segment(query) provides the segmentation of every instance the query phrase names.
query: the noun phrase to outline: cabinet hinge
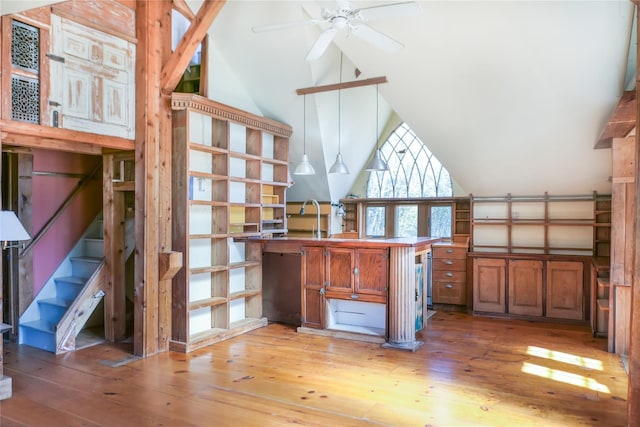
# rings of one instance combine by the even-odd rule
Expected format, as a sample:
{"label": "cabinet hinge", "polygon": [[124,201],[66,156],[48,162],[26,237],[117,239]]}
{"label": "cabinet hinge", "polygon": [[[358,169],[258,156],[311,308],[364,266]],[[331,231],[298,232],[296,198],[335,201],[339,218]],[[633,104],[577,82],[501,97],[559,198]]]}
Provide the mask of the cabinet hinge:
{"label": "cabinet hinge", "polygon": [[46,55],[50,60],[62,63],[65,63],[65,58],[61,56],[56,55],[51,53],[47,53]]}

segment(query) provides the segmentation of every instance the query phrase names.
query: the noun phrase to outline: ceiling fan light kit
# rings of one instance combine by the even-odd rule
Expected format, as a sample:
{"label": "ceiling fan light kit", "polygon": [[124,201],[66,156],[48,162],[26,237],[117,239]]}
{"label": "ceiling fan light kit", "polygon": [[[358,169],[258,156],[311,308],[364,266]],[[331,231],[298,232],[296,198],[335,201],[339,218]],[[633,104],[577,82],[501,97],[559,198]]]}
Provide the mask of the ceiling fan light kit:
{"label": "ceiling fan light kit", "polygon": [[322,31],[308,52],[305,59],[311,61],[321,57],[339,32],[347,32],[378,48],[388,52],[395,52],[402,48],[403,44],[367,25],[368,22],[380,19],[392,18],[398,16],[414,15],[421,12],[420,6],[414,1],[386,4],[363,8],[353,8],[347,1],[338,1],[339,8],[335,9],[323,9],[321,18],[302,21],[253,27],[252,31],[256,33],[318,24],[328,24],[329,26]]}

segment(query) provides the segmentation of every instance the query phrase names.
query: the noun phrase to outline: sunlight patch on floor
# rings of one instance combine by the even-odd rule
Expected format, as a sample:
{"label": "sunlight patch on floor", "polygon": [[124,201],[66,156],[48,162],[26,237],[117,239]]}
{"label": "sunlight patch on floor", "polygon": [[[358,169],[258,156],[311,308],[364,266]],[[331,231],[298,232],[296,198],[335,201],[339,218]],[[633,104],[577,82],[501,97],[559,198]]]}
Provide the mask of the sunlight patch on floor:
{"label": "sunlight patch on floor", "polygon": [[539,347],[533,346],[528,346],[527,353],[529,355],[547,359],[578,366],[595,370],[603,371],[603,365],[602,361],[594,359],[579,356],[567,353],[560,352]]}
{"label": "sunlight patch on floor", "polygon": [[586,377],[582,375],[570,373],[565,371],[549,368],[531,363],[525,362],[521,370],[524,373],[530,374],[560,382],[586,388],[595,391],[610,394],[610,389],[606,386],[591,378]]}

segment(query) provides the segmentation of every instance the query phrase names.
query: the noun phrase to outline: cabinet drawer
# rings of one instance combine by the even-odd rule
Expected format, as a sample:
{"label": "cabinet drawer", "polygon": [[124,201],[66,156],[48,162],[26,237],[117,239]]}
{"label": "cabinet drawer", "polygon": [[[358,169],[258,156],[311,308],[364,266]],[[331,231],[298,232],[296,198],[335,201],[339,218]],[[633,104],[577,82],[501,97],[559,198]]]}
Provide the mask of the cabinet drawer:
{"label": "cabinet drawer", "polygon": [[432,298],[434,303],[465,305],[466,303],[465,299],[466,287],[464,282],[434,281],[432,285]]}
{"label": "cabinet drawer", "polygon": [[436,270],[459,271],[466,271],[466,259],[444,258],[440,259],[434,258],[432,261],[432,266],[434,271]]}
{"label": "cabinet drawer", "polygon": [[458,259],[465,259],[467,255],[467,247],[433,247],[433,259],[440,258],[445,258],[449,259],[453,258]]}
{"label": "cabinet drawer", "polygon": [[438,270],[434,270],[432,273],[432,277],[433,281],[461,282],[466,282],[466,272],[462,271]]}

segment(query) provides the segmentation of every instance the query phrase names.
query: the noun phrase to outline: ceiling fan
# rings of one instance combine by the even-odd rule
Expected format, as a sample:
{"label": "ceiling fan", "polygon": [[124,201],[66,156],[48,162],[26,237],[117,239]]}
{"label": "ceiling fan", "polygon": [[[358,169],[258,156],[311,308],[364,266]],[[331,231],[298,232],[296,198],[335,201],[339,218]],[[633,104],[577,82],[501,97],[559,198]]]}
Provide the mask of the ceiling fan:
{"label": "ceiling fan", "polygon": [[403,44],[380,32],[367,25],[367,22],[381,19],[420,13],[420,7],[416,1],[412,1],[388,4],[362,8],[354,8],[346,1],[338,1],[338,9],[322,9],[321,18],[278,24],[252,27],[253,32],[257,33],[291,28],[308,25],[328,23],[328,27],[323,30],[309,51],[305,59],[309,61],[320,58],[334,39],[338,32],[345,31],[385,51],[393,52],[402,48]]}

